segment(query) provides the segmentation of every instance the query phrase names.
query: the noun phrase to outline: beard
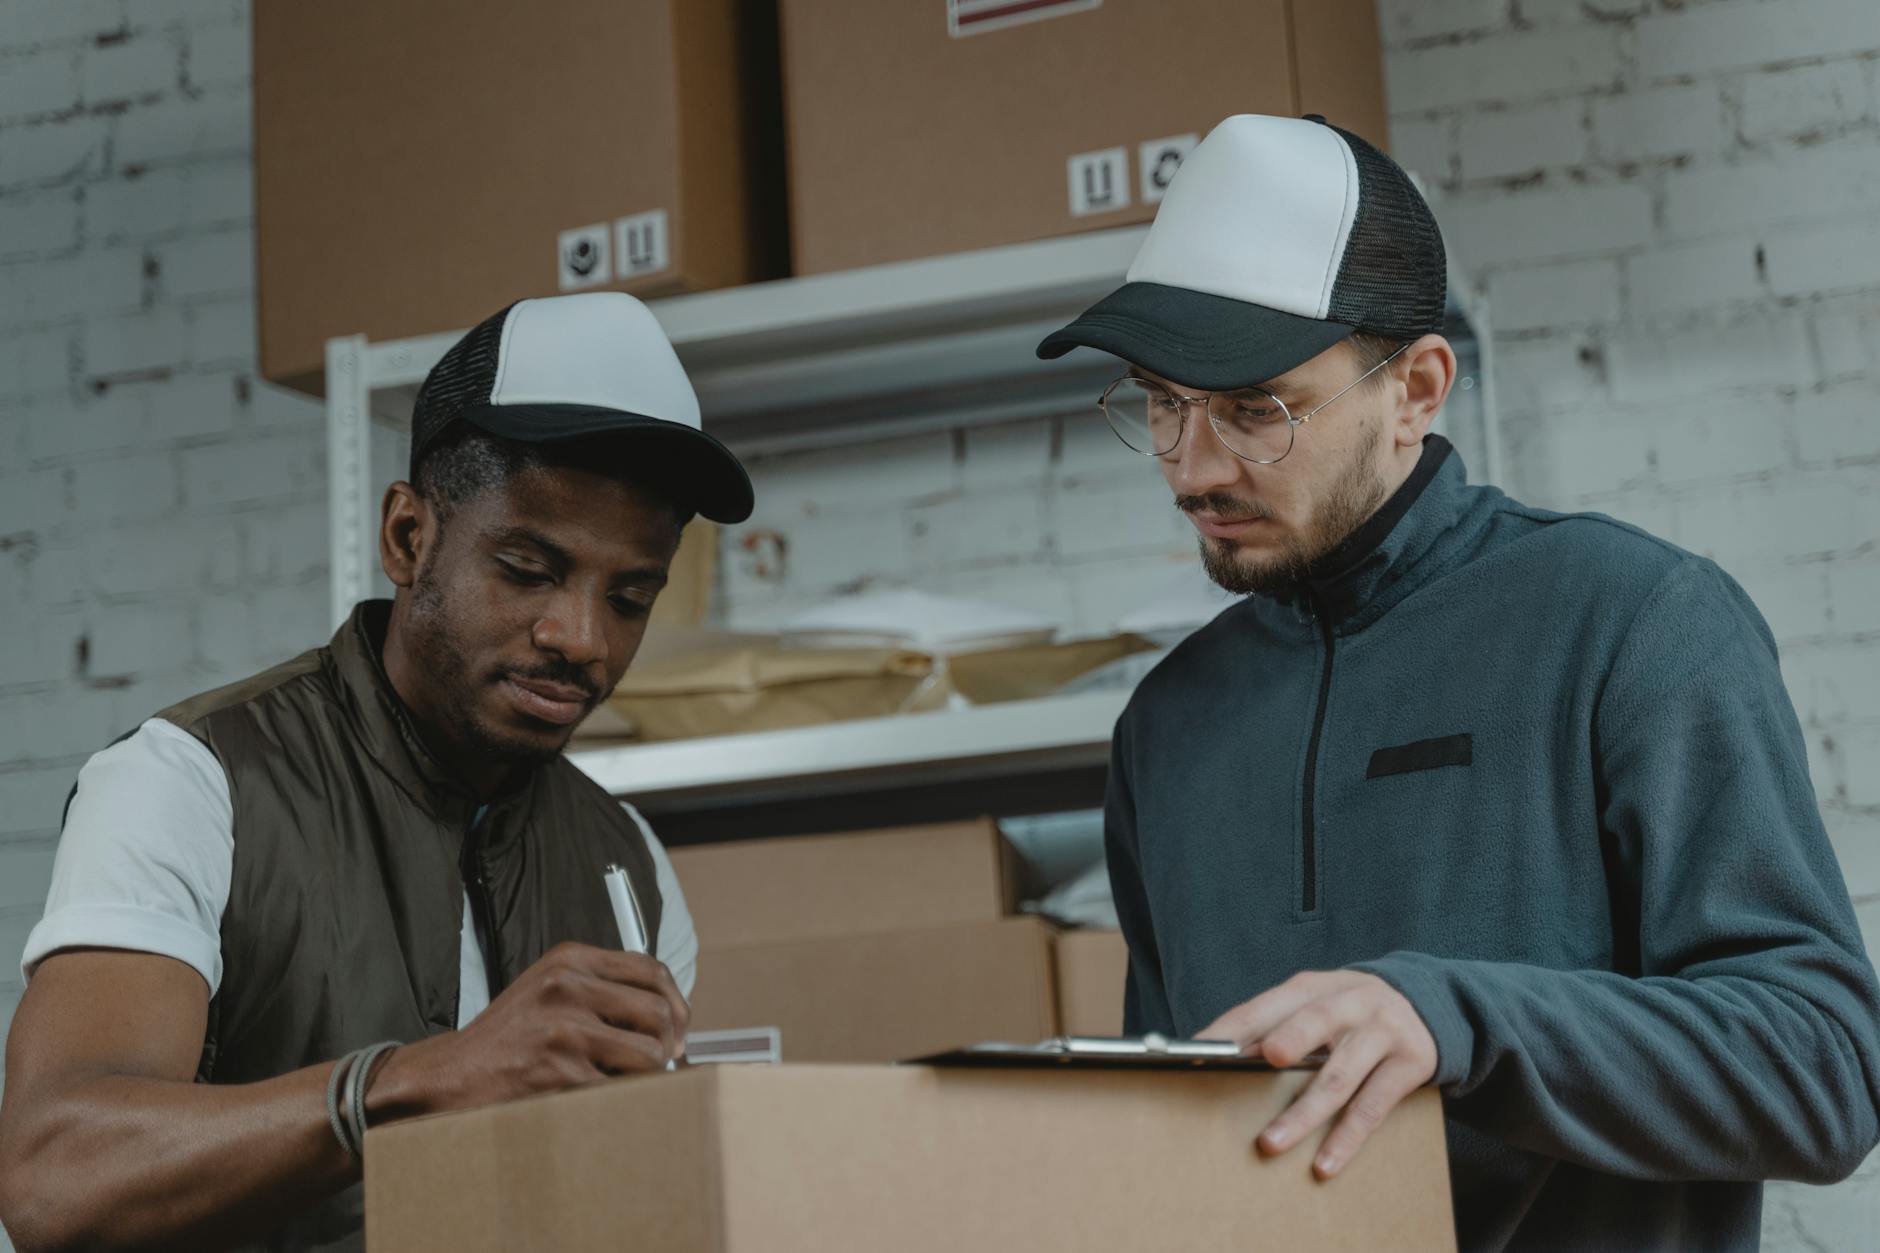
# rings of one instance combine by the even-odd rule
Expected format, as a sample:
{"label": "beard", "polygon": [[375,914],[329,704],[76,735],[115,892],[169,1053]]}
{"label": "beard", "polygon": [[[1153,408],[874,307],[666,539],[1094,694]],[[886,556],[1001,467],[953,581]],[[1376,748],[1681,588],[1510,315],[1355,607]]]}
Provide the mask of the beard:
{"label": "beard", "polygon": [[578,667],[548,663],[527,670],[478,675],[470,651],[451,626],[460,619],[450,611],[441,585],[428,565],[420,568],[412,587],[411,610],[406,622],[408,647],[415,662],[432,680],[436,697],[436,723],[426,729],[471,758],[504,765],[535,766],[554,760],[572,734],[572,727],[554,741],[519,736],[489,722],[479,711],[479,698],[504,676],[542,679],[592,690],[592,682]]}
{"label": "beard", "polygon": [[[1212,581],[1234,595],[1275,595],[1305,580],[1315,562],[1327,555],[1371,517],[1389,496],[1388,488],[1368,460],[1370,439],[1360,439],[1333,479],[1321,503],[1300,533],[1286,536],[1278,556],[1253,559],[1235,541],[1201,536],[1199,546],[1204,569]],[[1266,507],[1222,492],[1200,497],[1179,497],[1175,504],[1186,512],[1204,509],[1231,517],[1271,518],[1274,514]]]}

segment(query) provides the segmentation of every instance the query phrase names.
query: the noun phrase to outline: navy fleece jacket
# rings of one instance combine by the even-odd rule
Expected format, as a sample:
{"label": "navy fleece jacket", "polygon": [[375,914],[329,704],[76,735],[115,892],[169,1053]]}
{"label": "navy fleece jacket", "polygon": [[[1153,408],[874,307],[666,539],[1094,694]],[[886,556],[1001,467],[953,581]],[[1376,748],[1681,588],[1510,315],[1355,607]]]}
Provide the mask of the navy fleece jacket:
{"label": "navy fleece jacket", "polygon": [[1105,820],[1110,868],[1130,958],[1125,1014],[1129,1031],[1193,1034],[1223,1011],[1303,970],[1349,967],[1377,973],[1412,1001],[1438,1044],[1459,1235],[1464,1249],[1757,1249],[1762,1179],[1836,1180],[1852,1172],[1880,1137],[1880,994],[1811,788],[1803,740],[1765,623],[1742,590],[1714,564],[1606,517],[1545,513],[1470,484],[1447,443],[1431,436],[1413,475],[1374,518],[1287,596],[1240,601],[1174,651],[1142,684],[1118,725]]}

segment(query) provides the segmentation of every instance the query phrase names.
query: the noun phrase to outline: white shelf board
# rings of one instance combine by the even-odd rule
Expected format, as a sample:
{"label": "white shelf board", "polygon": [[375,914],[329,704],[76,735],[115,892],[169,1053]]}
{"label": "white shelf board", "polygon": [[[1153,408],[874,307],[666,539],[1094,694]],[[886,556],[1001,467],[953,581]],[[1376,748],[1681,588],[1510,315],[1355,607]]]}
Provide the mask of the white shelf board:
{"label": "white shelf board", "polygon": [[[650,301],[649,306],[674,344],[699,394],[709,429],[744,452],[803,446],[805,432],[841,432],[827,443],[854,440],[857,423],[905,432],[921,415],[958,425],[961,407],[994,404],[1002,418],[1061,407],[1111,366],[1089,354],[1043,363],[1032,352],[1038,339],[1120,284],[1147,227],[1131,227]],[[418,384],[462,331],[364,345],[361,368],[374,418],[396,425],[406,424]]]}
{"label": "white shelf board", "polygon": [[848,791],[1009,775],[1049,769],[1104,764],[1108,759],[1111,732],[1131,693],[1114,691],[837,723],[822,726],[661,743],[571,751],[570,760],[614,796],[676,808],[752,802],[789,795]]}
{"label": "white shelf board", "polygon": [[[1015,310],[1028,317],[1056,307],[1075,309],[1119,284],[1148,227],[1133,226],[1046,240],[660,299],[648,303],[689,368],[782,357],[800,351],[904,339],[925,339],[938,330],[985,325],[990,320],[1009,320]],[[374,390],[417,385],[463,330],[369,345],[365,370]]]}

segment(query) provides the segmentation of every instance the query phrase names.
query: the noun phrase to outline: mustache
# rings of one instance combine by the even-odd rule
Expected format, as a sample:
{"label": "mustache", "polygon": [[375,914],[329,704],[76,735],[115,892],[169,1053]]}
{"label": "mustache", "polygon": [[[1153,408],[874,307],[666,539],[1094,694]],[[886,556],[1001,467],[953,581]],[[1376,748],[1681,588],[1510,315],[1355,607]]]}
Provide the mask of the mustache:
{"label": "mustache", "polygon": [[1245,500],[1223,492],[1200,495],[1177,495],[1174,500],[1175,507],[1185,513],[1192,514],[1205,511],[1221,517],[1239,519],[1264,519],[1274,517],[1273,511],[1258,502]]}
{"label": "mustache", "polygon": [[547,661],[525,669],[512,669],[505,671],[502,677],[518,679],[529,679],[569,686],[579,689],[589,703],[596,702],[603,696],[585,669],[566,661]]}

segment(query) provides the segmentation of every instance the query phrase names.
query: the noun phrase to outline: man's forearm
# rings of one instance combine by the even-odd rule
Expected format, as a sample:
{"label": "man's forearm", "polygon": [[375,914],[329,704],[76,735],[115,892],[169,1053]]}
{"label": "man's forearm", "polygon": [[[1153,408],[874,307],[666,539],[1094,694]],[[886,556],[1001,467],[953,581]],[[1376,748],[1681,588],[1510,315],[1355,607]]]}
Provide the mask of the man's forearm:
{"label": "man's forearm", "polygon": [[91,1250],[173,1247],[208,1251],[230,1248],[278,1226],[284,1216],[306,1208],[359,1178],[359,1168],[336,1141],[325,1114],[325,1087],[331,1066],[324,1064],[253,1084],[220,1086],[119,1075],[73,1078],[63,1091],[34,1104],[42,1113],[26,1123],[6,1122],[4,1156],[13,1166],[0,1190],[7,1227],[21,1253],[80,1248]]}
{"label": "man's forearm", "polygon": [[1826,1184],[1852,1171],[1880,1139],[1880,1081],[1875,1078],[1876,1034],[1858,957],[1822,944],[1809,951],[1799,943],[1780,959],[1729,958],[1712,961],[1703,975],[1628,977],[1608,972],[1551,970],[1506,963],[1441,959],[1399,952],[1353,966],[1391,981],[1418,1009],[1439,1045],[1438,1081],[1450,1097],[1450,1116],[1524,1149],[1624,1177],[1657,1180],[1742,1180],[1786,1178]]}

